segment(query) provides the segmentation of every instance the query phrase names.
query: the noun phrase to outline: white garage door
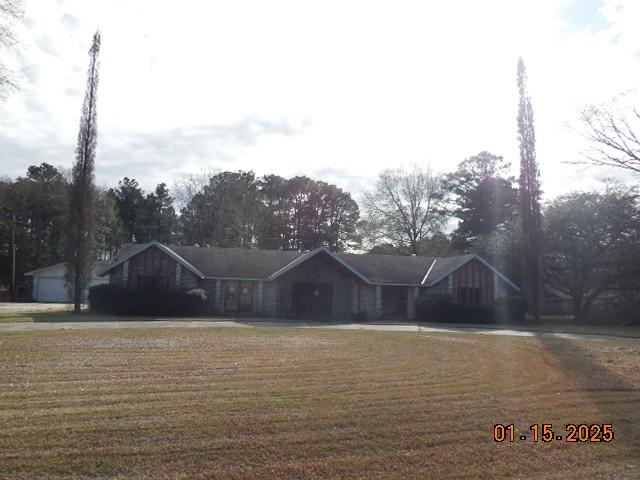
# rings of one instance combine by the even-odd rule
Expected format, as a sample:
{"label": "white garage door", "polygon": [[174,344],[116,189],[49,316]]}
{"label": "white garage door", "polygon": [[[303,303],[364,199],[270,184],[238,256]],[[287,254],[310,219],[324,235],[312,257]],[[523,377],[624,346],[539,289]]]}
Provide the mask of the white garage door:
{"label": "white garage door", "polygon": [[41,302],[69,302],[69,297],[68,292],[63,278],[57,277],[40,277],[38,284],[36,301]]}

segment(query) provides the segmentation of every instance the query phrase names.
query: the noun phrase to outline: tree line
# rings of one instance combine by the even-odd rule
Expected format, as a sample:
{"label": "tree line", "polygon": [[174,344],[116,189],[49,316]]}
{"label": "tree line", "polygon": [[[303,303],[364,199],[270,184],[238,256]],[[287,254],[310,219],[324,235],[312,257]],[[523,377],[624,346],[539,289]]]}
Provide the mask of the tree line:
{"label": "tree line", "polygon": [[[174,187],[177,203],[164,182],[148,193],[133,178],[125,177],[111,188],[95,188],[94,169],[97,141],[97,115],[98,57],[101,39],[98,31],[93,37],[74,165],[69,179],[55,167],[46,163],[30,166],[23,178],[0,180],[0,286],[32,269],[67,261],[67,283],[73,288],[76,311],[80,309],[81,292],[95,260],[108,260],[125,244],[157,240],[163,243],[305,251],[324,245],[337,252],[355,249],[371,253],[431,255],[438,256],[465,253],[480,253],[522,286],[531,313],[537,321],[549,295],[571,300],[576,318],[586,319],[594,303],[602,297],[640,307],[640,268],[636,260],[640,251],[640,197],[636,189],[610,183],[604,192],[575,192],[542,205],[532,103],[527,90],[527,73],[521,58],[516,73],[519,101],[517,128],[520,151],[520,174],[517,180],[509,174],[511,166],[503,158],[485,151],[463,160],[454,171],[439,175],[427,165],[382,170],[373,188],[363,194],[363,212],[349,193],[332,184],[302,176],[287,179],[273,174],[258,177],[251,171],[227,171],[186,177]],[[587,162],[638,172],[638,136],[632,122],[640,117],[635,108],[625,114],[608,107],[591,107],[582,116],[592,148],[585,157]],[[457,227],[451,230],[452,219],[457,219]]]}
{"label": "tree line", "polygon": [[[336,251],[344,251],[358,245],[357,224],[360,216],[359,207],[351,195],[334,185],[302,176],[287,179],[277,175],[256,176],[253,172],[238,171],[213,173],[203,187],[193,192],[184,206],[177,212],[167,184],[161,182],[151,192],[145,192],[136,179],[125,177],[111,188],[96,188],[92,207],[93,241],[93,255],[96,260],[109,260],[125,243],[140,243],[156,240],[168,244],[257,248],[304,251],[325,245]],[[73,183],[57,167],[45,163],[29,167],[24,177],[0,180],[0,203],[4,212],[0,217],[0,283],[7,284],[10,272],[11,234],[15,222],[18,276],[29,270],[57,263],[66,258],[65,246],[69,237],[67,222],[75,202],[69,201]]]}
{"label": "tree line", "polygon": [[[284,178],[273,174],[258,177],[252,172],[217,172],[200,179],[198,189],[178,184],[173,189],[183,197],[184,205],[178,209],[165,182],[146,193],[135,179],[125,177],[113,187],[97,189],[94,213],[94,258],[110,259],[124,244],[156,240],[169,244],[255,248],[302,251],[325,245],[337,252],[351,250],[388,254],[441,256],[468,253],[480,254],[521,285],[522,281],[521,258],[523,254],[518,182],[510,175],[510,164],[504,158],[485,151],[461,161],[453,172],[437,174],[427,167],[398,168],[381,172],[374,188],[364,194],[362,218],[358,203],[349,194],[334,185],[306,177]],[[561,196],[543,206],[542,219],[545,250],[543,263],[545,287],[573,302],[576,314],[584,319],[597,298],[634,292],[640,273],[636,260],[640,252],[640,197],[636,189],[609,183],[602,192],[577,192]],[[26,271],[60,262],[65,256],[66,226],[69,206],[70,182],[54,167],[45,163],[29,167],[24,177],[0,181],[0,204],[15,213],[18,275]],[[0,221],[0,281],[5,285],[9,281],[11,219],[5,214]],[[457,220],[457,228],[447,232],[451,219]]]}
{"label": "tree line", "polygon": [[[136,179],[125,177],[112,187],[96,188],[92,211],[93,237],[93,254],[96,260],[109,260],[125,243],[140,243],[156,240],[168,244],[234,247],[305,251],[324,245],[337,252],[356,250],[377,253],[443,255],[475,249],[479,239],[495,231],[501,230],[514,215],[517,193],[513,178],[504,176],[509,166],[502,157],[483,152],[460,163],[457,170],[446,175],[437,175],[428,168],[397,169],[381,172],[375,188],[365,194],[365,214],[362,219],[360,207],[350,194],[333,184],[303,176],[287,178],[272,174],[259,177],[250,171],[218,172],[176,183],[173,189],[183,205],[178,208],[169,188],[163,182],[147,193]],[[0,180],[0,203],[4,211],[0,218],[0,281],[6,285],[9,276],[11,237],[15,217],[18,276],[26,271],[63,261],[68,236],[67,220],[71,213],[72,183],[65,173],[46,163],[28,167],[25,177]],[[444,230],[452,215],[460,220],[458,228],[450,234]]]}

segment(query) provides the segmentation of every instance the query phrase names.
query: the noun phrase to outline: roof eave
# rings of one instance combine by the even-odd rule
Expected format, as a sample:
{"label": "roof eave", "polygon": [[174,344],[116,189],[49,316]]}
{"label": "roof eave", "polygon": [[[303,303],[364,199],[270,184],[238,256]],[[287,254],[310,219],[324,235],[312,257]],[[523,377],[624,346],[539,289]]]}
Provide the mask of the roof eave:
{"label": "roof eave", "polygon": [[59,267],[66,264],[66,262],[61,262],[50,266],[44,267],[37,269],[32,270],[24,273],[23,276],[32,276],[35,274],[51,269]]}

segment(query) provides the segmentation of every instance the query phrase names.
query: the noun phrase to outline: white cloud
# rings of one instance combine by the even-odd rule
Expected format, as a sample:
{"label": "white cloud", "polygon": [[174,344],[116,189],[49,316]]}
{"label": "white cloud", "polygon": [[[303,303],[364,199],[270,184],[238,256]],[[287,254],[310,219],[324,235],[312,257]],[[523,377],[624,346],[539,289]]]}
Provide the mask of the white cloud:
{"label": "white cloud", "polygon": [[[567,180],[577,169],[561,161],[577,159],[581,140],[569,129],[581,104],[606,98],[633,87],[640,71],[638,58],[640,7],[635,1],[608,1],[599,7],[577,0],[553,1],[452,1],[448,2],[400,1],[311,1],[159,2],[148,1],[108,2],[74,0],[57,3],[44,0],[27,2],[28,19],[22,31],[23,47],[17,60],[28,75],[21,90],[5,103],[1,129],[4,145],[19,145],[20,156],[0,161],[7,174],[22,174],[29,164],[43,161],[71,166],[92,32],[99,26],[103,35],[99,113],[100,131],[97,181],[111,184],[124,175],[136,176],[148,189],[168,175],[210,167],[317,176],[357,192],[373,181],[378,170],[404,163],[431,161],[435,168],[446,172],[467,156],[485,149],[505,156],[517,167],[515,70],[518,55],[525,56],[537,123],[538,151],[544,189],[549,197],[583,185],[589,185],[602,173],[594,169],[580,174],[581,182]],[[290,135],[256,135],[253,143],[221,141],[216,135],[188,135],[211,126],[231,128],[248,118],[302,127]],[[600,20],[581,24],[580,8],[587,18]]]}

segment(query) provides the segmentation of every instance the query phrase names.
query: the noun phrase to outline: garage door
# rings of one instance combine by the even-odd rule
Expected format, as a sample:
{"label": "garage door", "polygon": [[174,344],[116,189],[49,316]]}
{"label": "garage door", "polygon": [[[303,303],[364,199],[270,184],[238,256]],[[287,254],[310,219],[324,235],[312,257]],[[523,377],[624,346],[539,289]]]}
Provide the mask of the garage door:
{"label": "garage door", "polygon": [[63,278],[57,277],[40,277],[39,281],[36,301],[41,302],[69,302],[69,297],[68,292]]}

